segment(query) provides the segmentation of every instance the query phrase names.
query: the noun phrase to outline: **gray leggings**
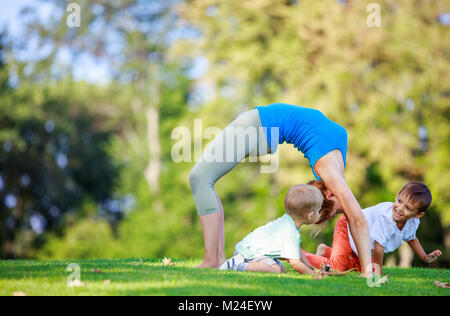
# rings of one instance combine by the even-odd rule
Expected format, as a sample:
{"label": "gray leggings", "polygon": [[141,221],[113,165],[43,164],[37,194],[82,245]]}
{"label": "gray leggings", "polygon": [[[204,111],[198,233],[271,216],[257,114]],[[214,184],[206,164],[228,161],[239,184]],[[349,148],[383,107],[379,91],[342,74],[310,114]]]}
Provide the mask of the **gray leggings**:
{"label": "gray leggings", "polygon": [[234,168],[240,162],[247,157],[256,157],[263,156],[271,152],[261,122],[257,109],[243,113],[217,136],[204,152],[202,157],[195,166],[191,172],[189,180],[198,214],[201,216],[215,213],[220,211],[220,206],[217,194],[214,188],[215,183]]}

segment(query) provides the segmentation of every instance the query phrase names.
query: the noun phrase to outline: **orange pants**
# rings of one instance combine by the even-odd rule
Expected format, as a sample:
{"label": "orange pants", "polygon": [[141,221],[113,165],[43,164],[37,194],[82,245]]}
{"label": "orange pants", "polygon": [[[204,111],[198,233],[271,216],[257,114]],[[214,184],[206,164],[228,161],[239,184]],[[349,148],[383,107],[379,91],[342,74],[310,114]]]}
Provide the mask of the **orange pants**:
{"label": "orange pants", "polygon": [[344,215],[341,216],[336,225],[333,238],[333,243],[332,248],[328,247],[327,248],[324,256],[318,256],[305,252],[306,257],[314,267],[320,269],[324,263],[330,265],[331,269],[338,271],[346,271],[355,268],[361,271],[359,259],[352,249],[350,243],[347,223],[347,219]]}

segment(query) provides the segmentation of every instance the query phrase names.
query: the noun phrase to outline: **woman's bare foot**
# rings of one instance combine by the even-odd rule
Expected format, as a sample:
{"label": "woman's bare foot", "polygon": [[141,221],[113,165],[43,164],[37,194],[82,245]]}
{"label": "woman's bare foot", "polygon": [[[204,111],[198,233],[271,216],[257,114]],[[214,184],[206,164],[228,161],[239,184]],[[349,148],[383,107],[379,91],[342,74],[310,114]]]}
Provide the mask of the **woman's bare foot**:
{"label": "woman's bare foot", "polygon": [[320,244],[317,248],[316,255],[319,256],[324,256],[326,251],[328,247],[328,246],[324,244]]}
{"label": "woman's bare foot", "polygon": [[200,265],[196,266],[196,268],[200,268],[200,269],[204,268],[217,269],[219,266],[217,262],[213,262],[203,261]]}
{"label": "woman's bare foot", "polygon": [[223,262],[224,264],[227,259],[225,256],[218,259],[218,267],[222,266]]}

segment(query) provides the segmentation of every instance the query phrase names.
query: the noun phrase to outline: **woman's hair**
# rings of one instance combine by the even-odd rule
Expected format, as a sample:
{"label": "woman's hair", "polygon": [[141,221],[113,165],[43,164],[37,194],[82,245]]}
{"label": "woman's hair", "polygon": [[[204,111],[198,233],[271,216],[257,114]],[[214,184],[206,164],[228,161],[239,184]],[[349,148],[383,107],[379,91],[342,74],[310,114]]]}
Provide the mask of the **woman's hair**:
{"label": "woman's hair", "polygon": [[333,218],[332,213],[333,215],[334,201],[327,199],[326,194],[327,193],[325,193],[327,189],[323,181],[312,181],[307,184],[314,186],[321,192],[323,197],[323,201],[320,212],[320,218],[318,222],[315,224],[319,225],[324,223],[329,220]]}

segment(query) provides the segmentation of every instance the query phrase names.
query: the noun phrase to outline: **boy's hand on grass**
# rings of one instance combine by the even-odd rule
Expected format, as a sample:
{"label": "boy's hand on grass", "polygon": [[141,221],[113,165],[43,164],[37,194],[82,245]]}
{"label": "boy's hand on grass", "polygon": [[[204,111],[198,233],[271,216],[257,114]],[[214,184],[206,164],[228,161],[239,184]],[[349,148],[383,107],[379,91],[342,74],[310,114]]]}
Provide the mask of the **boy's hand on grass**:
{"label": "boy's hand on grass", "polygon": [[312,277],[316,280],[321,280],[325,277],[328,276],[328,273],[325,271],[317,269],[314,269],[315,273],[314,271],[314,277]]}
{"label": "boy's hand on grass", "polygon": [[442,256],[442,252],[440,250],[436,250],[431,253],[427,255],[426,256],[424,261],[430,264],[431,263],[435,261],[441,256]]}

